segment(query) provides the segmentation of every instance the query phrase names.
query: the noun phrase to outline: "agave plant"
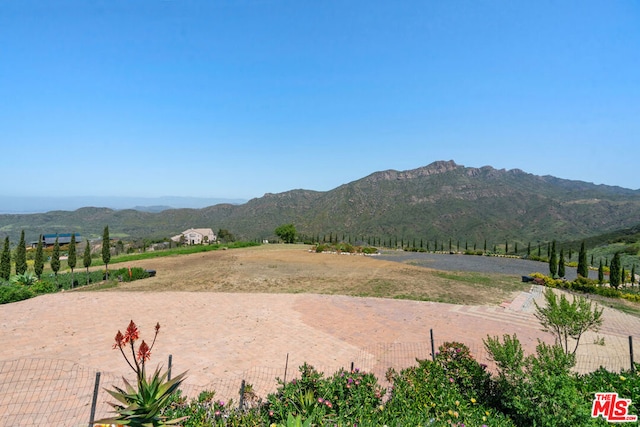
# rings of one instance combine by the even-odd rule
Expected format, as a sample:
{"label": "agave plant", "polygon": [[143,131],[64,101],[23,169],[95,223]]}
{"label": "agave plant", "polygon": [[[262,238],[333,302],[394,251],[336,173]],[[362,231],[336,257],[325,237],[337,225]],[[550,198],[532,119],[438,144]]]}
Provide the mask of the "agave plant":
{"label": "agave plant", "polygon": [[25,285],[26,286],[32,285],[37,282],[38,279],[36,275],[31,272],[26,272],[24,273],[15,275],[11,277],[10,282],[13,284]]}
{"label": "agave plant", "polygon": [[[166,372],[162,374],[159,366],[148,380],[145,371],[145,363],[150,359],[151,351],[155,343],[160,327],[158,323],[155,328],[155,335],[151,346],[149,347],[144,340],[140,343],[136,352],[135,343],[139,338],[139,332],[135,323],[131,321],[124,335],[118,330],[113,348],[120,350],[127,363],[136,374],[137,389],[123,377],[125,389],[114,386],[114,390],[106,391],[120,403],[110,403],[117,415],[113,417],[97,421],[99,423],[123,425],[135,427],[153,427],[175,425],[187,417],[169,420],[162,416],[162,411],[178,388],[186,376],[185,372],[168,381]],[[131,358],[127,356],[126,350],[131,349]]]}

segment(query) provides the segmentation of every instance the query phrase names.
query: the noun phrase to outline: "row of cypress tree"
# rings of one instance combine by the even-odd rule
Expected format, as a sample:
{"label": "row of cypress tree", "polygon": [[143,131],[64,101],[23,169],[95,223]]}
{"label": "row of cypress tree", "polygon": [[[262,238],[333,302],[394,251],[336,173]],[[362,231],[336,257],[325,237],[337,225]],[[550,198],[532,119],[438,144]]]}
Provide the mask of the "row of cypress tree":
{"label": "row of cypress tree", "polygon": [[[16,249],[14,259],[16,275],[24,275],[27,271],[27,264],[25,234],[22,229],[20,240]],[[11,275],[11,257],[9,236],[5,237],[3,249],[0,255],[0,279],[8,281]],[[34,272],[38,279],[40,279],[44,270],[44,245],[43,236],[40,235],[36,249],[36,253],[34,259]],[[50,262],[51,269],[54,273],[57,283],[57,276],[60,269],[60,246],[58,237],[56,237],[53,247]],[[76,236],[73,232],[68,248],[67,266],[71,269],[72,277],[77,264],[76,243]],[[105,226],[103,234],[102,258],[107,270],[107,279],[108,277],[108,264],[110,261],[110,242],[108,226]],[[88,270],[92,263],[90,243],[86,243],[83,258],[83,266]]]}
{"label": "row of cypress tree", "polygon": [[[621,265],[621,257],[620,252],[616,252],[611,260],[609,278],[609,285],[617,290],[621,283],[626,282],[626,271]],[[565,277],[565,262],[563,249],[560,250],[559,259],[556,255],[556,241],[554,240],[551,245],[549,260],[549,270],[552,277]],[[589,266],[587,259],[587,254],[584,241],[582,243],[578,257],[577,274],[580,277],[588,278]],[[598,270],[598,283],[604,284],[604,267],[601,259]],[[631,285],[635,284],[635,265],[633,265],[630,275]]]}

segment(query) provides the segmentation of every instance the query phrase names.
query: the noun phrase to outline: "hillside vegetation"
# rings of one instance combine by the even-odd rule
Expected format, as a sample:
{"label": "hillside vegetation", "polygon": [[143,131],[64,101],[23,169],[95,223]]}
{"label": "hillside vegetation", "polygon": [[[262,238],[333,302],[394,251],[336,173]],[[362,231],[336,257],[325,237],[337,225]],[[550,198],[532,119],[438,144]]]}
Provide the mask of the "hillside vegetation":
{"label": "hillside vegetation", "polygon": [[257,240],[275,238],[274,231],[280,224],[293,223],[301,236],[348,236],[356,240],[370,238],[408,240],[414,239],[462,241],[480,245],[486,238],[490,245],[520,242],[520,249],[530,242],[578,241],[607,233],[614,233],[623,228],[637,227],[640,216],[640,191],[529,174],[519,170],[497,170],[491,167],[472,168],[441,161],[414,170],[377,172],[329,191],[294,190],[253,199],[243,205],[221,204],[201,209],[173,209],[156,213],[91,207],[82,208],[72,212],[62,211],[25,215],[0,215],[0,236],[8,235],[13,243],[23,228],[29,241],[35,241],[40,233],[79,233],[88,238],[98,238],[103,227],[108,224],[113,237],[131,239],[163,239],[191,227],[207,227],[228,229],[242,240]]}

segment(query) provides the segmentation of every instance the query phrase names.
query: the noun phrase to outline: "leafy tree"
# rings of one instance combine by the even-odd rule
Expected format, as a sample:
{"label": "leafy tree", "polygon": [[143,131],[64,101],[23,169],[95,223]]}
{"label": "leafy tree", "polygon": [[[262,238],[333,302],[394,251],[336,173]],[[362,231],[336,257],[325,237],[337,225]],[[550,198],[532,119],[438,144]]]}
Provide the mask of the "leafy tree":
{"label": "leafy tree", "polygon": [[72,288],[74,285],[74,269],[76,266],[77,259],[76,252],[76,240],[75,233],[73,233],[70,242],[68,250],[68,258],[67,262],[68,266],[71,270],[71,280]]}
{"label": "leafy tree", "polygon": [[15,258],[15,271],[16,275],[21,275],[25,273],[27,269],[26,254],[26,249],[25,234],[23,229],[21,232],[20,240],[16,249]]}
{"label": "leafy tree", "polygon": [[92,263],[91,252],[91,247],[90,243],[87,239],[86,243],[83,256],[83,265],[86,270],[87,280],[87,285],[89,282],[89,267],[90,267]]}
{"label": "leafy tree", "polygon": [[11,271],[11,262],[10,245],[10,241],[8,236],[6,236],[2,253],[0,256],[0,278],[7,281],[10,279]]}
{"label": "leafy tree", "polygon": [[599,264],[598,273],[598,283],[602,285],[604,282],[604,267],[601,259]]}
{"label": "leafy tree", "polygon": [[557,276],[558,268],[558,262],[556,254],[556,242],[557,241],[553,240],[549,256],[549,270],[552,278]]}
{"label": "leafy tree", "polygon": [[578,260],[577,273],[578,275],[583,277],[588,278],[588,271],[587,254],[584,241],[583,241],[581,245],[580,251],[578,256]]}
{"label": "leafy tree", "polygon": [[103,233],[102,244],[102,259],[105,265],[106,273],[106,280],[109,280],[108,264],[110,261],[111,256],[110,249],[110,244],[109,231],[108,226],[105,226]]}
{"label": "leafy tree", "polygon": [[59,240],[57,236],[56,236],[51,257],[50,264],[52,271],[54,272],[56,284],[58,283],[58,272],[60,268],[60,249]]}
{"label": "leafy tree", "polygon": [[565,265],[564,250],[560,248],[560,252],[558,264],[558,276],[562,278],[565,277]]}
{"label": "leafy tree", "polygon": [[225,228],[221,228],[219,229],[218,230],[218,240],[222,241],[223,242],[232,242],[236,240],[234,236]]}
{"label": "leafy tree", "polygon": [[294,225],[290,223],[291,224],[285,224],[280,226],[275,229],[275,234],[286,243],[294,243],[296,236],[296,229]]}
{"label": "leafy tree", "polygon": [[611,261],[610,268],[610,286],[617,290],[621,282],[621,266],[620,253],[616,252],[613,257]]}
{"label": "leafy tree", "polygon": [[[546,304],[542,308],[534,301],[536,309],[535,317],[540,321],[543,331],[551,333],[555,338],[556,344],[561,346],[566,354],[575,354],[581,337],[585,331],[598,331],[603,321],[602,317],[603,309],[598,309],[598,307],[592,307],[592,303],[586,299],[580,296],[574,296],[573,301],[569,302],[564,293],[560,295],[560,300],[552,289],[547,288],[544,295]],[[576,341],[572,349],[570,339]]]}
{"label": "leafy tree", "polygon": [[44,265],[43,242],[43,236],[40,234],[37,246],[34,261],[34,271],[39,281],[41,276],[44,269]]}

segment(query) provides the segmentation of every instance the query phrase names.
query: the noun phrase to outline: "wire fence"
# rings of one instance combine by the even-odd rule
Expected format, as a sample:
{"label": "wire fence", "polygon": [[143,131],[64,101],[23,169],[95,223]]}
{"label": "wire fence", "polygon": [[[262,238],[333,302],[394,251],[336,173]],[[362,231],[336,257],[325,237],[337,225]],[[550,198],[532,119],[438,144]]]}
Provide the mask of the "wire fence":
{"label": "wire fence", "polygon": [[[91,421],[113,415],[112,408],[108,403],[115,400],[105,391],[115,386],[122,387],[123,381],[120,375],[96,371],[71,361],[47,359],[17,359],[0,362],[0,426],[20,427],[62,425],[71,427],[91,426]],[[382,386],[389,385],[384,378],[391,367],[397,371],[416,365],[416,359],[430,359],[443,341],[434,340],[432,335],[431,341],[416,343],[378,343],[362,348],[358,356],[344,366],[313,366],[320,372],[330,376],[342,368],[349,369],[355,368],[375,374]],[[192,398],[204,391],[215,391],[216,399],[238,402],[242,383],[251,385],[254,394],[262,398],[277,390],[279,380],[286,382],[299,377],[298,367],[303,363],[286,354],[280,367],[255,367],[239,375],[218,379],[204,386],[183,383],[181,387],[183,395]],[[634,368],[633,341],[629,336],[629,352],[615,357],[590,356],[582,354],[577,356],[575,370],[582,373],[590,372],[602,367],[614,372]],[[468,345],[476,361],[487,364],[491,370],[493,365],[484,347]]]}

